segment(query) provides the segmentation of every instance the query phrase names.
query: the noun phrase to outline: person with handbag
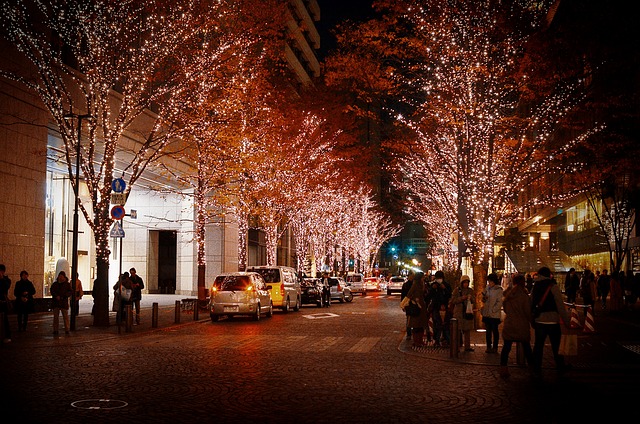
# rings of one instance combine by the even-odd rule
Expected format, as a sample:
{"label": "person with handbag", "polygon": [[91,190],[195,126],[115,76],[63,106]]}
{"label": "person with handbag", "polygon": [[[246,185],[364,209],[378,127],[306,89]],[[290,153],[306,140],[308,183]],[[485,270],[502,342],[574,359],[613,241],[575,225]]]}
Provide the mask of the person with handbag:
{"label": "person with handbag", "polygon": [[460,285],[453,296],[451,301],[453,305],[453,316],[458,322],[459,329],[462,335],[464,350],[470,352],[474,351],[470,344],[471,332],[475,327],[473,308],[475,301],[473,289],[470,288],[470,277],[467,275],[463,275],[460,279]]}
{"label": "person with handbag", "polygon": [[34,304],[33,296],[36,294],[36,290],[33,284],[29,279],[29,273],[24,269],[20,274],[20,280],[17,281],[14,290],[14,295],[16,299],[15,307],[18,323],[18,332],[26,331],[29,313],[33,312]]}
{"label": "person with handbag", "polygon": [[121,274],[118,281],[113,285],[114,295],[114,303],[117,303],[116,312],[116,322],[118,326],[127,318],[126,313],[126,306],[132,304],[131,298],[132,294],[132,282],[127,271],[126,273]]}
{"label": "person with handbag", "polygon": [[51,286],[50,290],[52,297],[53,319],[53,334],[58,336],[59,322],[59,317],[61,313],[63,317],[63,322],[65,330],[65,334],[69,334],[69,298],[73,292],[69,280],[64,271],[60,271],[56,280]]}
{"label": "person with handbag", "polygon": [[560,343],[562,332],[560,322],[562,321],[568,330],[570,327],[570,316],[564,305],[562,294],[556,282],[551,277],[551,270],[547,267],[542,267],[538,271],[531,295],[532,310],[534,329],[534,345],[533,350],[534,374],[537,378],[541,376],[542,362],[544,347],[547,337],[549,338],[558,374],[566,372],[570,368],[565,365],[563,356],[559,354]]}
{"label": "person with handbag", "polygon": [[508,369],[508,362],[509,356],[513,343],[520,343],[522,347],[527,363],[533,372],[534,366],[534,361],[530,342],[531,338],[531,300],[528,292],[526,288],[526,280],[524,276],[520,274],[516,274],[513,278],[511,287],[504,291],[503,306],[505,313],[505,317],[502,331],[503,345],[500,358],[500,376],[507,379],[510,375]]}
{"label": "person with handbag", "polygon": [[425,302],[424,289],[424,273],[420,272],[415,273],[411,287],[407,293],[406,298],[411,303],[418,306],[420,309],[417,314],[409,314],[407,326],[411,328],[411,333],[413,341],[413,347],[424,347],[424,333],[428,323],[427,307]]}

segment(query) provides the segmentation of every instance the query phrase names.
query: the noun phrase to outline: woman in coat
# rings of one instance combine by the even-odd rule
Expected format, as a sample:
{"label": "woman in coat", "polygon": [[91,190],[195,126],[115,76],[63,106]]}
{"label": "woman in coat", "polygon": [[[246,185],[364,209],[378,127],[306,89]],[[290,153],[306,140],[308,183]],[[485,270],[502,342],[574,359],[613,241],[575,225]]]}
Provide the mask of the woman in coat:
{"label": "woman in coat", "polygon": [[483,294],[483,299],[484,305],[482,311],[482,321],[485,325],[486,329],[486,342],[487,346],[486,353],[498,353],[499,327],[501,320],[502,301],[503,293],[502,287],[498,283],[498,276],[494,273],[487,275],[487,286]]}
{"label": "woman in coat", "polygon": [[420,307],[420,312],[418,316],[409,316],[408,327],[412,329],[411,331],[414,347],[421,347],[425,346],[423,338],[424,338],[424,331],[428,324],[427,306],[425,302],[424,279],[424,273],[420,272],[415,274],[413,282],[406,296],[411,301],[417,303]]}
{"label": "woman in coat", "polygon": [[454,291],[452,298],[452,302],[454,306],[453,313],[453,317],[457,320],[459,329],[462,333],[463,342],[465,351],[471,351],[475,350],[471,347],[470,340],[471,332],[475,327],[474,317],[472,313],[470,316],[466,314],[467,304],[471,303],[471,309],[475,304],[474,291],[469,287],[470,283],[470,277],[467,275],[463,275],[460,280],[460,285],[458,289]]}
{"label": "woman in coat", "polygon": [[503,378],[509,378],[508,363],[509,356],[513,342],[521,343],[525,357],[530,368],[533,369],[534,364],[532,350],[530,342],[531,336],[531,322],[532,318],[531,307],[531,300],[526,289],[526,280],[523,275],[517,274],[513,279],[513,286],[504,292],[503,306],[506,316],[504,322],[502,331],[503,343],[500,360],[500,376]]}
{"label": "woman in coat", "polygon": [[23,270],[20,274],[20,280],[17,281],[14,290],[15,302],[15,306],[18,322],[18,331],[26,331],[29,313],[33,312],[34,304],[33,296],[36,294],[36,290],[32,282],[28,279],[29,275],[27,271]]}

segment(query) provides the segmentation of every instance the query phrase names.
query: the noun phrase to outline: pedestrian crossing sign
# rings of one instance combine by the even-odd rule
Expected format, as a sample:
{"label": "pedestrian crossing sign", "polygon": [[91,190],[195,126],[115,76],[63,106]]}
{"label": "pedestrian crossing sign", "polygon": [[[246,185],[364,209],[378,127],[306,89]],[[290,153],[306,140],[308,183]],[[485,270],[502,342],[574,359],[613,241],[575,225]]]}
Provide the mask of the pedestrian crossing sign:
{"label": "pedestrian crossing sign", "polygon": [[110,231],[110,237],[115,238],[123,238],[125,237],[125,233],[119,221],[115,221]]}

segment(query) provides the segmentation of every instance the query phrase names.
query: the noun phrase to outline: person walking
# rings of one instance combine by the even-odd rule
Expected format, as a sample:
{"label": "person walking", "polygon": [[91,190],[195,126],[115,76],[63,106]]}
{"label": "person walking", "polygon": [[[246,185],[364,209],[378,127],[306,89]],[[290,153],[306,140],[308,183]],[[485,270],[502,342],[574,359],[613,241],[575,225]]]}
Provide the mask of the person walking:
{"label": "person walking", "polygon": [[[431,283],[431,287],[426,296],[427,309],[433,320],[434,334],[434,346],[439,347],[443,341],[448,345],[450,342],[450,335],[448,332],[448,327],[446,321],[451,315],[447,314],[450,299],[452,295],[452,290],[450,284],[445,281],[445,276],[443,271],[439,270],[434,274],[434,279]],[[444,314],[440,312],[444,310]]]}
{"label": "person walking", "polygon": [[6,274],[6,268],[4,264],[0,264],[0,311],[3,315],[3,322],[4,334],[0,334],[0,336],[5,343],[11,342],[11,334],[9,320],[9,291],[11,286],[11,282],[10,278]]}
{"label": "person walking", "polygon": [[330,289],[329,276],[327,272],[323,272],[322,285],[322,291],[323,303],[323,307],[330,307],[331,301]]}
{"label": "person walking", "polygon": [[527,363],[532,371],[534,368],[534,362],[532,350],[530,342],[531,338],[531,323],[532,319],[531,300],[528,292],[526,289],[526,280],[524,276],[520,274],[516,274],[512,279],[513,286],[505,291],[502,303],[504,308],[505,316],[502,332],[503,346],[500,356],[500,376],[507,379],[510,375],[508,368],[508,360],[513,343],[520,343],[522,347]]}
{"label": "person walking", "polygon": [[75,274],[76,278],[75,297],[74,301],[71,307],[71,312],[74,316],[78,316],[79,314],[79,304],[80,300],[83,296],[84,293],[81,280],[80,281],[79,276],[76,272]]}
{"label": "person walking", "polygon": [[534,376],[541,377],[542,362],[544,347],[547,337],[549,338],[556,367],[558,373],[561,374],[567,371],[569,367],[565,365],[564,357],[558,353],[562,331],[560,323],[562,321],[567,328],[570,329],[570,317],[568,312],[564,305],[561,291],[555,282],[551,277],[551,270],[547,267],[542,267],[539,271],[531,295],[532,312],[535,336],[534,337],[533,357],[534,365]]}
{"label": "person walking", "polygon": [[575,303],[577,294],[580,284],[580,282],[576,272],[575,268],[571,267],[565,279],[565,292],[567,299],[567,303]]}
{"label": "person walking", "polygon": [[[586,317],[586,312],[589,306],[592,308],[592,312],[595,316],[595,304],[597,293],[594,274],[589,270],[585,268],[580,283],[580,290],[583,302]],[[599,278],[599,282],[606,280],[608,286],[608,277],[605,269]],[[601,290],[601,294],[603,303],[603,310],[605,307],[606,297],[608,294],[608,287],[605,294]]]}
{"label": "person walking", "polygon": [[484,304],[482,310],[482,321],[485,325],[486,329],[485,338],[486,336],[486,353],[498,353],[499,331],[499,327],[501,320],[501,315],[503,291],[499,283],[497,274],[492,273],[487,276],[487,286],[483,292],[482,297]]}
{"label": "person walking", "polygon": [[[597,286],[601,300],[602,309],[605,310],[607,306],[607,298],[609,294],[610,290],[610,277],[608,273],[607,269],[603,269],[601,274],[598,279]],[[580,288],[583,290],[583,299],[585,299],[584,304],[592,305],[592,309],[594,309],[595,303],[595,296],[591,295],[592,301],[591,298],[588,303],[585,297],[584,289]]]}
{"label": "person walking", "polygon": [[61,313],[63,317],[63,322],[65,330],[65,334],[69,334],[69,298],[72,293],[72,289],[68,279],[64,271],[60,271],[55,282],[52,284],[51,288],[53,315],[53,335],[59,335],[59,317]]}
{"label": "person walking", "polygon": [[609,309],[611,314],[617,314],[621,312],[623,308],[624,297],[624,293],[622,287],[623,275],[623,271],[613,271],[609,279],[610,285],[610,302]]}
{"label": "person walking", "polygon": [[19,332],[26,331],[29,313],[33,312],[34,304],[33,296],[36,294],[36,290],[33,284],[29,279],[29,273],[24,269],[20,274],[20,280],[17,281],[14,290],[14,296],[16,300],[15,305],[16,315],[17,313],[18,329]]}
{"label": "person walking", "polygon": [[458,321],[459,329],[461,333],[464,347],[464,350],[469,352],[474,351],[470,344],[471,331],[475,329],[474,313],[467,313],[469,307],[472,311],[475,304],[475,300],[473,291],[470,287],[470,277],[467,275],[463,275],[460,279],[460,285],[457,290],[455,290],[451,301],[454,306],[453,311],[453,317]]}
{"label": "person walking", "polygon": [[424,333],[428,323],[427,306],[425,302],[424,281],[424,273],[419,272],[414,275],[411,287],[408,291],[406,297],[412,302],[416,303],[420,308],[420,312],[418,316],[409,316],[408,325],[411,329],[411,333],[413,342],[413,347],[424,347]]}
{"label": "person walking", "polygon": [[142,289],[144,289],[144,284],[143,280],[137,273],[136,269],[132,267],[130,270],[130,278],[132,282],[132,300],[135,311],[135,321],[138,326],[140,323],[140,304],[142,296]]}
{"label": "person walking", "polygon": [[[407,277],[407,281],[404,282],[401,289],[401,296],[400,301],[402,302],[406,296],[410,289],[414,280],[415,274],[413,271],[409,271],[409,273]],[[406,336],[407,340],[411,340],[411,328],[409,325],[409,315],[410,314],[406,313]]]}

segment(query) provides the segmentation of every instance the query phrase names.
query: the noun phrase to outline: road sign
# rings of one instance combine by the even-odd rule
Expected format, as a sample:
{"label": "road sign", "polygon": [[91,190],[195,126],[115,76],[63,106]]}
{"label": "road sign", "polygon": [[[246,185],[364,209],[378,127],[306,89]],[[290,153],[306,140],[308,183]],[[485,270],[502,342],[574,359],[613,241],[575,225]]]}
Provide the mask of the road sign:
{"label": "road sign", "polygon": [[117,238],[123,238],[125,237],[125,233],[119,221],[115,221],[110,231],[110,237]]}
{"label": "road sign", "polygon": [[137,210],[133,210],[133,208],[130,212],[130,217],[133,219],[137,219]]}
{"label": "road sign", "polygon": [[111,212],[111,217],[116,220],[121,220],[125,215],[125,210],[121,205],[117,205],[112,207]]}
{"label": "road sign", "polygon": [[121,178],[117,178],[112,181],[112,190],[117,193],[121,193],[125,190],[126,186],[126,185],[125,181]]}
{"label": "road sign", "polygon": [[110,198],[110,203],[114,205],[125,205],[127,198],[127,196],[123,193],[111,193]]}

